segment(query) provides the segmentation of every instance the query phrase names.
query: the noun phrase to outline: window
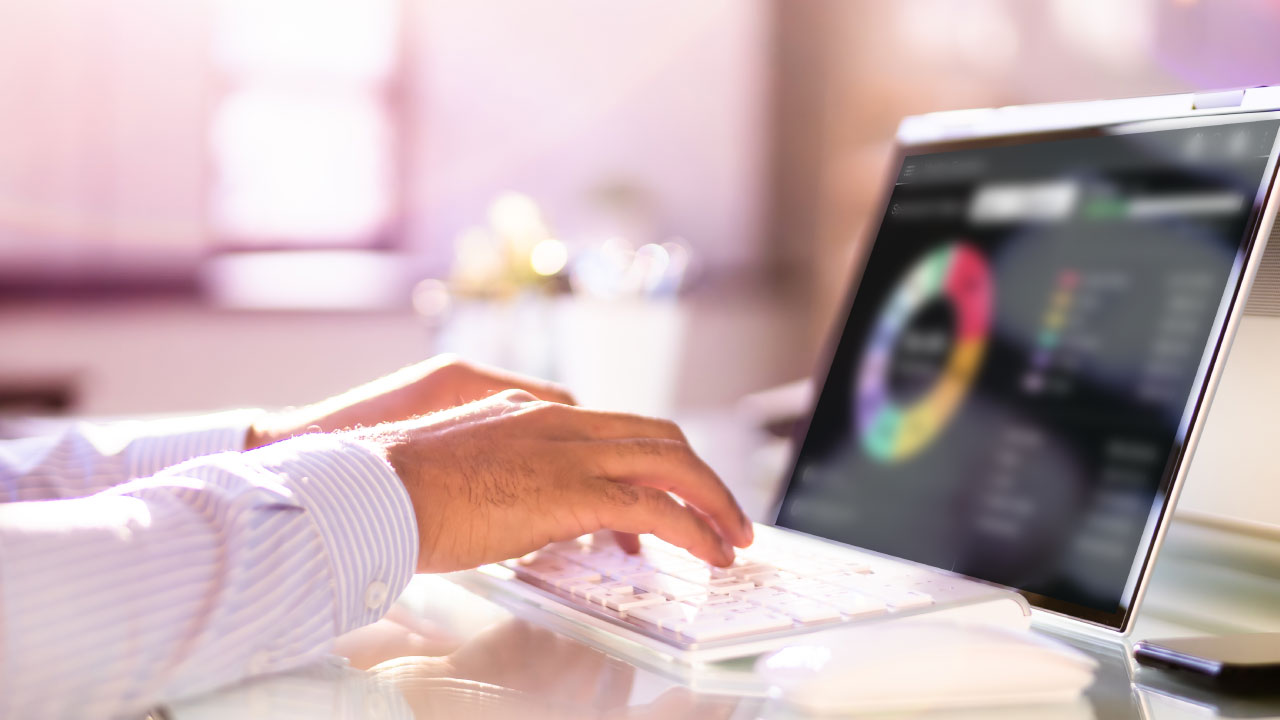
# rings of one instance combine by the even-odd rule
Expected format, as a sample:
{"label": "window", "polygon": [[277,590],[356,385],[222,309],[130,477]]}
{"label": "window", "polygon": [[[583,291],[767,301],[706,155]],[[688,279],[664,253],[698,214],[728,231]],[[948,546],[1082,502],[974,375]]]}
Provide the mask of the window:
{"label": "window", "polygon": [[210,127],[212,170],[210,223],[215,242],[225,248],[372,246],[388,243],[396,213],[398,180],[395,93],[399,62],[399,8],[395,0],[220,0],[215,24],[214,61],[217,92]]}

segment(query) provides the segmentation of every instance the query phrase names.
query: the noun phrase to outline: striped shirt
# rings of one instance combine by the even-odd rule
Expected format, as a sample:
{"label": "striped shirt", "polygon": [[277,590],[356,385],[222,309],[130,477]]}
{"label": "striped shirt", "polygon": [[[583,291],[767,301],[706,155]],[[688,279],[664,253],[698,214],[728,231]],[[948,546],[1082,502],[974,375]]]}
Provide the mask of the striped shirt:
{"label": "striped shirt", "polygon": [[161,701],[205,691],[249,676],[296,668],[326,654],[337,635],[381,618],[410,579],[417,560],[417,529],[409,498],[390,465],[361,444],[338,435],[310,434],[242,453],[252,413],[240,412],[179,421],[73,426],[54,436],[0,442],[0,718],[106,717],[141,711]]}

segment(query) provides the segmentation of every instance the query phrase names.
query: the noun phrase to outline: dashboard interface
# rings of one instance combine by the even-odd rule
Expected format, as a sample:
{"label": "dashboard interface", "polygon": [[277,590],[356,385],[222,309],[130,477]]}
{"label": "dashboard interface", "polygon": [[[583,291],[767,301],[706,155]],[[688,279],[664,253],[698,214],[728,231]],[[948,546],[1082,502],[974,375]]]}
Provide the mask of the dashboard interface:
{"label": "dashboard interface", "polygon": [[778,515],[778,525],[1020,589],[1058,609],[1117,625],[1128,604],[1135,558],[1142,558],[1150,521],[1160,513],[1221,328],[1224,303],[1234,294],[1260,187],[1269,166],[1279,121],[1269,119],[1142,131],[1118,130],[1065,139],[1033,140],[904,156]]}

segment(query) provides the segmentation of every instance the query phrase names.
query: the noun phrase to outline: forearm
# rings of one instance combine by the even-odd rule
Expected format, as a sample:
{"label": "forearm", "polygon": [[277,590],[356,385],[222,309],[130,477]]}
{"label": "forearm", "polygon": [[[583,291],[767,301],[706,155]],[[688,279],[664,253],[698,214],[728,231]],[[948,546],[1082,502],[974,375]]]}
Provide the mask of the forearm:
{"label": "forearm", "polygon": [[196,457],[246,448],[246,435],[252,423],[265,415],[261,411],[247,410],[192,417],[147,421],[127,421],[97,424],[85,422],[72,423],[52,436],[0,441],[0,502],[82,497],[136,478],[148,477],[165,468]]}
{"label": "forearm", "polygon": [[403,489],[385,462],[355,444],[328,436],[306,436],[254,452],[201,458],[93,496],[78,499],[12,504],[0,508],[0,634],[5,640],[0,659],[0,717],[104,716],[143,709],[159,700],[188,695],[248,676],[298,666],[326,652],[338,634],[380,618],[410,578],[416,559],[416,531]]}

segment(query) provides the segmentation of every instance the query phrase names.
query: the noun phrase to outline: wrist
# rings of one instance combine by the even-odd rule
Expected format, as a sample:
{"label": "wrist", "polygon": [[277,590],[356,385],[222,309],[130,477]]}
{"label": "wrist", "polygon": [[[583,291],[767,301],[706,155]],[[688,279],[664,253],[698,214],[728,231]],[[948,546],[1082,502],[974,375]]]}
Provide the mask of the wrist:
{"label": "wrist", "polygon": [[298,411],[290,409],[280,413],[269,413],[254,421],[247,430],[245,441],[245,450],[251,450],[309,432],[320,432],[321,428],[315,425],[307,426],[303,420],[297,417]]}
{"label": "wrist", "polygon": [[267,416],[251,423],[247,431],[245,441],[245,450],[253,450],[276,442],[288,436],[281,436],[276,425],[276,419],[274,415]]}
{"label": "wrist", "polygon": [[244,448],[246,451],[255,449],[271,443],[266,438],[263,430],[259,426],[257,422],[250,424],[246,432],[244,443]]}
{"label": "wrist", "polygon": [[343,437],[355,442],[377,455],[391,466],[403,480],[402,459],[403,450],[409,445],[409,439],[406,433],[389,425],[381,425],[372,427],[342,432]]}

